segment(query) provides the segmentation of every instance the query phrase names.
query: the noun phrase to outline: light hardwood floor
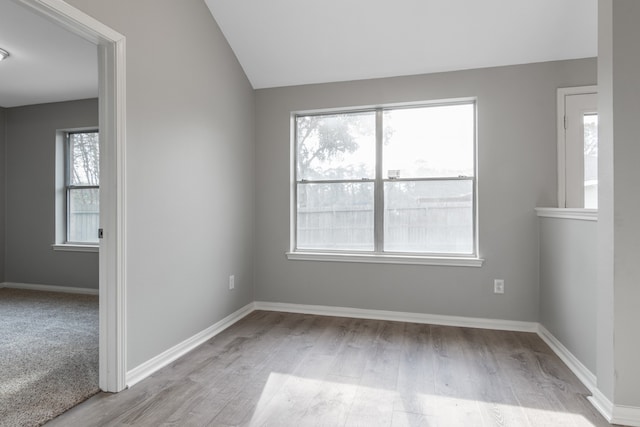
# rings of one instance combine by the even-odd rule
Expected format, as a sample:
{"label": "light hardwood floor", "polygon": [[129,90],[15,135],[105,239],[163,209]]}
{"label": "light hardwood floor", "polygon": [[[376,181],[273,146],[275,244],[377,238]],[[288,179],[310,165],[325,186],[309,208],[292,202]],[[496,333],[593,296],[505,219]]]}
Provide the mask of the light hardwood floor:
{"label": "light hardwood floor", "polygon": [[588,391],[540,338],[533,334],[395,322],[256,311],[185,356],[130,389],[114,395],[101,393],[52,421],[48,426],[344,426],[609,426],[587,400]]}

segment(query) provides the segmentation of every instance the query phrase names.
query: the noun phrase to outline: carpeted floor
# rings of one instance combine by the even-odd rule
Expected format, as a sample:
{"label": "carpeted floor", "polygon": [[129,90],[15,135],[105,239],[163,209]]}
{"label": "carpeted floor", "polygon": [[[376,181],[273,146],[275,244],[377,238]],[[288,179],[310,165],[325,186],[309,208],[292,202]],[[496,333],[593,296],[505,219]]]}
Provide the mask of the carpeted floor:
{"label": "carpeted floor", "polygon": [[98,296],[93,296],[0,288],[0,427],[37,426],[42,424],[98,392]]}

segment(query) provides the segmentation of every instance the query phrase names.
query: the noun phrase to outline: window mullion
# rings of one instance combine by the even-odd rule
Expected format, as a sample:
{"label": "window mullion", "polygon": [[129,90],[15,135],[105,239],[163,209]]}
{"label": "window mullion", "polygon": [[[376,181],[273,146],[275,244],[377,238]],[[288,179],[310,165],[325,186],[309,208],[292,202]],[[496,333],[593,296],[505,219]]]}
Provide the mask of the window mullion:
{"label": "window mullion", "polygon": [[99,189],[99,185],[67,185],[67,188],[71,190],[82,189]]}
{"label": "window mullion", "polygon": [[376,109],[376,162],[375,173],[374,196],[374,252],[383,252],[384,248],[384,201],[382,152],[383,142],[383,109]]}

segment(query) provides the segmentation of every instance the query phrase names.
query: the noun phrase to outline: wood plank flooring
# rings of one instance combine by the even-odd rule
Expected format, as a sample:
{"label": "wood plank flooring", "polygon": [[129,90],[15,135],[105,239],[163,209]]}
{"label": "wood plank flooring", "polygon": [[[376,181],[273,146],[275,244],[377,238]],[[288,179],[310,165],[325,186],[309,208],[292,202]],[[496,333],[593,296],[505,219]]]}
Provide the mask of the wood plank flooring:
{"label": "wood plank flooring", "polygon": [[130,389],[117,394],[101,393],[52,421],[47,426],[413,426],[609,426],[587,400],[588,391],[540,338],[533,334],[382,321],[256,311],[198,348]]}

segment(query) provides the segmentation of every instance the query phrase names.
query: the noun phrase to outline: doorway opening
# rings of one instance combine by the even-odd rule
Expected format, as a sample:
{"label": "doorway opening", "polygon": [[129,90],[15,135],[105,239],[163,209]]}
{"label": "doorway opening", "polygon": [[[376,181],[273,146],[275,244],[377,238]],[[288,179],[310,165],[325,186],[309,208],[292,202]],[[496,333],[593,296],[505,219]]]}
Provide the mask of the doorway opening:
{"label": "doorway opening", "polygon": [[100,22],[60,0],[14,0],[43,17],[93,43],[98,47],[100,156],[100,227],[103,231],[99,253],[99,386],[102,391],[117,392],[126,388],[126,334],[125,323],[126,282],[125,174],[125,94],[125,37]]}

